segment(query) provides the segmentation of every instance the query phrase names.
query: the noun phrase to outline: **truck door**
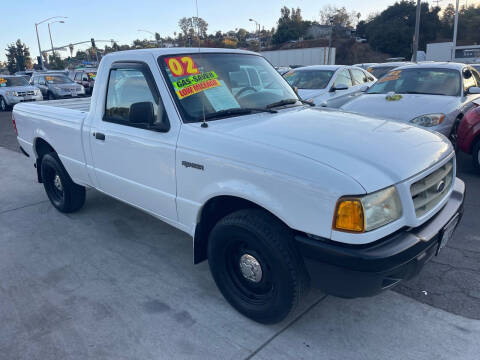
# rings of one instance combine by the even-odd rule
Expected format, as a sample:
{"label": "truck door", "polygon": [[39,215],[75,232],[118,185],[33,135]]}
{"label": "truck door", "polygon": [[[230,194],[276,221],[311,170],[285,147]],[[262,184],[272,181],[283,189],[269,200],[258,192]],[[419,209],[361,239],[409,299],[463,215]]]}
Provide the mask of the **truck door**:
{"label": "truck door", "polygon": [[102,111],[97,111],[90,130],[90,140],[94,171],[98,189],[102,191],[165,219],[177,221],[176,207],[175,152],[178,126],[170,128],[169,121],[155,78],[147,64],[139,62],[113,63],[107,76],[106,97]]}

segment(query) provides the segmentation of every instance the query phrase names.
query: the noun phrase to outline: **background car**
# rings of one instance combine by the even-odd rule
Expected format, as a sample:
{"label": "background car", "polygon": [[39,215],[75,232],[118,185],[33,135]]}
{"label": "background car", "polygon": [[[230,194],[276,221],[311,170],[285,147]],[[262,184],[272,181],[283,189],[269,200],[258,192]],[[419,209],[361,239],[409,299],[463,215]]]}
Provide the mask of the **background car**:
{"label": "background car", "polygon": [[473,105],[474,100],[480,98],[480,74],[468,65],[456,63],[422,63],[420,64],[404,66],[391,71],[383,77],[366,92],[343,106],[343,110],[391,119],[424,127],[441,133],[450,138],[454,143],[456,136],[456,127],[461,118]]}
{"label": "background car", "polygon": [[352,65],[358,67],[359,67],[365,70],[372,66],[378,64],[376,63],[361,63],[357,64]]}
{"label": "background car", "polygon": [[31,80],[31,84],[37,86],[41,91],[44,97],[49,100],[74,97],[81,96],[85,95],[85,90],[83,86],[77,84],[72,80],[66,76],[62,74],[48,73],[44,73],[40,74],[34,74]]}
{"label": "background car", "polygon": [[34,101],[38,101],[43,100],[42,94],[39,89],[33,86],[30,86],[23,76],[8,76],[0,75],[0,111],[6,111],[14,105],[21,102]]}
{"label": "background car", "polygon": [[366,90],[376,81],[376,78],[364,70],[360,68],[352,66],[334,65],[316,65],[299,68],[291,71],[283,76],[291,86],[298,89],[298,93],[301,98],[307,101],[313,102],[316,106],[320,106],[337,108],[349,101],[353,96],[357,95]]}
{"label": "background car", "polygon": [[380,63],[372,65],[367,68],[367,71],[377,78],[378,79],[379,79],[384,75],[390,71],[401,66],[409,65],[414,63],[406,62],[388,62],[386,63]]}
{"label": "background car", "polygon": [[85,89],[85,93],[91,95],[95,82],[96,75],[97,73],[97,69],[95,68],[86,68],[84,69],[80,69],[74,70],[71,78],[74,81],[78,84],[82,85]]}
{"label": "background car", "polygon": [[474,101],[475,107],[468,111],[459,124],[457,136],[457,143],[458,149],[470,155],[471,153],[473,162],[475,168],[480,171],[480,100]]}

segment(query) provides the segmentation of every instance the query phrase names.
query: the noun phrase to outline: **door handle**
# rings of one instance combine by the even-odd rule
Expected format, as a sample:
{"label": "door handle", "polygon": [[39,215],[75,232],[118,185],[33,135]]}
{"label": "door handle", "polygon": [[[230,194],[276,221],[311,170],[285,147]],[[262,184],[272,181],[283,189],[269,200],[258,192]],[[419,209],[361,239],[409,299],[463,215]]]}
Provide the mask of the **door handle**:
{"label": "door handle", "polygon": [[94,132],[93,135],[98,140],[104,141],[105,139],[105,134],[97,132]]}

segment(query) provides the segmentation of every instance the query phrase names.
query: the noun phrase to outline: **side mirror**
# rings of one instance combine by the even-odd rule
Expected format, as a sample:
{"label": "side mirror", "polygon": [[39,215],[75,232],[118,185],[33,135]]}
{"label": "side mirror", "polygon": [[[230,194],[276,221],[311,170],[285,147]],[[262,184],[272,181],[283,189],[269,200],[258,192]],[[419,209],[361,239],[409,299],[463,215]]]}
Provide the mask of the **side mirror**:
{"label": "side mirror", "polygon": [[467,94],[480,94],[480,87],[470,87],[467,92]]}
{"label": "side mirror", "polygon": [[[132,124],[144,125],[146,129],[161,132],[165,132],[169,131],[170,127],[168,121],[164,121],[160,123],[155,123],[154,105],[150,102],[140,102],[132,104],[130,107],[129,120]],[[161,118],[166,118],[165,116]]]}
{"label": "side mirror", "polygon": [[349,87],[347,85],[343,84],[340,84],[336,86],[334,84],[330,90],[330,92],[334,92],[338,90],[348,90]]}

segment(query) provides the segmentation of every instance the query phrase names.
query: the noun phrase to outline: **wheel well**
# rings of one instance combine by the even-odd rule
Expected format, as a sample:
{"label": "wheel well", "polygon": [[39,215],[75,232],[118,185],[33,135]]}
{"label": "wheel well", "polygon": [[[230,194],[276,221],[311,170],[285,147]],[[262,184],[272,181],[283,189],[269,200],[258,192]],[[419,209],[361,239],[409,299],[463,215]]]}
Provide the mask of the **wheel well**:
{"label": "wheel well", "polygon": [[35,165],[37,172],[38,182],[42,184],[41,169],[41,165],[42,159],[44,155],[55,151],[51,145],[47,142],[41,138],[37,138],[34,143],[34,149],[37,156],[36,164]]}
{"label": "wheel well", "polygon": [[239,210],[251,208],[254,209],[262,209],[268,212],[269,211],[252,202],[235,196],[219,196],[211,199],[203,206],[196,227],[194,238],[194,263],[197,264],[207,259],[208,240],[210,232],[218,221],[228,215]]}

